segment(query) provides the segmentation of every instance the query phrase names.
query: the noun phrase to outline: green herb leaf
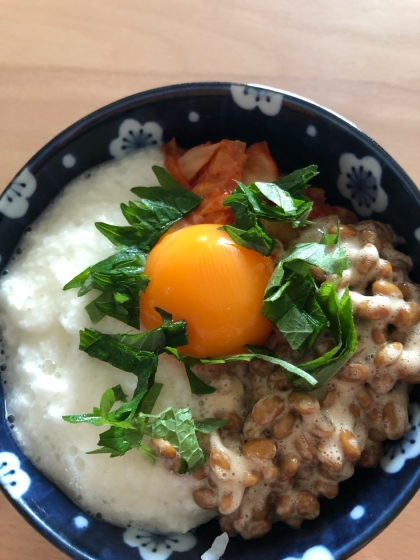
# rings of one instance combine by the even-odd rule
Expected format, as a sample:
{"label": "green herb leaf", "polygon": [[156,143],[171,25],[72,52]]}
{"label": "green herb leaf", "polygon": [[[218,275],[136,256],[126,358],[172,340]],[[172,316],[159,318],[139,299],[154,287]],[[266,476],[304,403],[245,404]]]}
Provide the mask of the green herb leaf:
{"label": "green herb leaf", "polygon": [[318,289],[310,271],[311,265],[316,266],[328,273],[341,275],[343,271],[350,266],[346,251],[338,245],[338,236],[328,237],[324,235],[320,243],[305,243],[297,244],[291,253],[278,264],[266,288],[262,309],[262,315],[269,319],[285,337],[293,349],[302,351],[310,347],[322,329],[328,326],[329,322],[316,297]]}
{"label": "green herb leaf", "polygon": [[[325,231],[319,243],[309,243],[297,244],[289,256],[281,261],[274,272],[266,289],[262,310],[262,314],[274,323],[287,340],[293,349],[303,351],[309,349],[317,337],[324,328],[328,326],[335,340],[335,347],[321,357],[308,362],[299,364],[300,368],[316,379],[316,387],[321,387],[344,365],[355,351],[357,344],[357,335],[353,319],[351,300],[347,289],[339,301],[336,289],[336,283],[323,283],[319,290],[310,272],[310,265],[316,266],[328,273],[340,275],[350,264],[345,250],[339,246],[339,234],[327,234]],[[314,384],[300,375],[291,374],[291,379],[296,387],[306,390],[314,389]]]}
{"label": "green herb leaf", "polygon": [[172,409],[165,412],[158,418],[156,418],[150,423],[146,425],[146,434],[155,438],[162,438],[170,442],[186,462],[188,467],[187,472],[193,472],[202,466],[205,461],[204,454],[199,444],[195,431],[195,424],[189,407],[185,407],[174,411]]}
{"label": "green herb leaf", "polygon": [[162,310],[159,310],[163,318],[163,326],[144,333],[132,334],[120,334],[110,335],[101,333],[93,329],[85,329],[80,332],[80,343],[79,348],[90,356],[106,362],[121,370],[133,373],[138,377],[138,384],[134,396],[140,392],[149,388],[153,384],[158,362],[158,354],[167,351],[167,347],[184,345],[188,343],[186,325],[185,321],[172,322],[172,315]]}
{"label": "green herb leaf", "polygon": [[95,224],[98,230],[119,248],[135,248],[139,251],[148,252],[168,229],[172,225],[194,209],[202,202],[202,198],[187,190],[174,179],[165,169],[154,165],[153,170],[161,186],[157,187],[136,187],[130,190],[142,200],[138,202],[131,201],[127,204],[122,204],[121,209],[123,214],[130,226],[113,226],[99,222]]}
{"label": "green herb leaf", "polygon": [[141,402],[140,411],[144,414],[151,414],[157,400],[160,394],[163,387],[163,384],[155,382],[151,388],[148,391],[144,397]]}
{"label": "green herb leaf", "polygon": [[211,358],[201,359],[183,355],[180,355],[180,359],[184,363],[186,371],[190,384],[192,394],[210,394],[215,392],[215,388],[205,383],[192,371],[191,367],[198,364],[213,364],[234,363],[240,361],[250,361],[254,359],[261,359],[282,367],[289,373],[297,377],[302,377],[311,385],[316,385],[316,379],[300,368],[279,358],[267,348],[262,346],[256,346],[246,345],[244,348],[250,353],[239,354],[216,358]]}
{"label": "green herb leaf", "polygon": [[219,229],[226,231],[233,240],[237,244],[258,252],[263,255],[268,256],[274,248],[276,243],[274,239],[269,236],[261,225],[256,220],[249,229],[245,230],[239,228],[231,225],[222,226]]}
{"label": "green herb leaf", "polygon": [[137,446],[138,451],[142,454],[149,464],[153,465],[156,461],[157,455],[156,451],[150,447],[142,444],[141,444]]}
{"label": "green herb leaf", "polygon": [[291,222],[294,228],[308,224],[307,219],[313,204],[310,200],[303,196],[302,191],[308,186],[307,182],[318,173],[315,165],[310,167],[298,170],[276,182],[271,183],[255,182],[248,186],[238,182],[238,186],[228,198],[224,201],[223,205],[231,207],[235,217],[235,221],[233,225],[224,226],[220,228],[226,231],[235,242],[245,247],[259,252],[264,255],[269,255],[277,242],[267,232],[261,223],[261,219],[280,222]]}
{"label": "green herb leaf", "polygon": [[[316,296],[318,302],[329,322],[329,327],[335,339],[336,345],[330,351],[316,359],[299,365],[300,367],[315,377],[317,381],[317,388],[325,385],[346,362],[350,359],[357,347],[357,332],[354,325],[351,299],[348,288],[347,288],[339,301],[336,291],[336,286],[332,283],[324,283],[321,287]],[[293,381],[297,387],[305,390],[309,390],[308,384],[302,379],[295,378]]]}
{"label": "green herb leaf", "polygon": [[256,359],[267,361],[275,365],[280,366],[289,374],[292,374],[296,377],[300,377],[304,379],[313,387],[317,384],[317,380],[310,374],[303,370],[300,366],[296,366],[279,358],[271,352],[268,348],[256,346],[250,346],[246,345],[245,347],[250,353],[239,354],[218,358],[213,358],[201,359],[199,363],[208,364],[218,364],[242,361],[249,361]]}
{"label": "green herb leaf", "polygon": [[303,192],[308,186],[309,181],[319,173],[316,165],[311,165],[304,168],[296,170],[289,174],[275,181],[275,184],[287,192],[293,197],[299,198],[302,196]]}
{"label": "green herb leaf", "polygon": [[113,294],[105,293],[99,296],[89,304],[85,308],[93,324],[95,324],[107,315],[114,318],[135,328],[140,328],[139,319],[139,306],[138,299],[129,301],[126,297],[125,305],[119,302],[119,294],[117,293]]}
{"label": "green herb leaf", "polygon": [[215,393],[216,389],[202,381],[192,370],[192,366],[193,366],[203,362],[199,359],[184,355],[180,355],[179,359],[184,363],[187,375],[190,385],[191,392],[194,394],[208,394]]}
{"label": "green herb leaf", "polygon": [[88,423],[96,426],[100,426],[104,425],[102,417],[97,408],[93,413],[84,414],[80,414],[66,415],[62,417],[66,422],[77,424],[78,423]]}
{"label": "green herb leaf", "polygon": [[115,395],[113,389],[107,389],[102,396],[100,403],[100,412],[101,416],[105,416],[108,414],[115,403]]}
{"label": "green herb leaf", "polygon": [[89,304],[86,309],[93,323],[99,322],[106,314],[139,329],[139,292],[145,290],[149,281],[144,272],[146,258],[145,254],[130,250],[123,250],[87,269],[64,286],[64,290],[79,288],[78,296],[82,296],[94,289],[104,292]]}
{"label": "green herb leaf", "polygon": [[98,444],[101,448],[86,453],[88,454],[95,454],[110,453],[111,458],[122,456],[128,451],[132,449],[132,445],[125,439],[125,431],[124,429],[113,426],[101,434]]}
{"label": "green herb leaf", "polygon": [[138,379],[137,387],[134,396],[148,388],[150,383],[153,383],[158,363],[158,358],[156,352],[138,350],[127,345],[119,341],[121,335],[111,335],[103,334],[92,329],[86,329],[80,332],[80,342],[79,349],[85,352],[92,357],[96,358],[108,363],[117,368],[135,374]]}
{"label": "green herb leaf", "polygon": [[112,389],[114,393],[115,402],[120,401],[124,403],[127,402],[127,395],[124,393],[122,388],[121,385],[118,385],[112,388]]}
{"label": "green herb leaf", "polygon": [[[139,393],[131,400],[122,404],[119,408],[112,412],[111,409],[116,400],[116,396],[113,389],[107,389],[101,397],[101,403],[99,408],[94,407],[92,413],[67,415],[62,418],[69,423],[89,423],[96,426],[111,425],[115,427],[130,429],[134,427],[130,421],[141,408],[141,403],[149,391],[146,389]],[[108,406],[111,401],[113,401],[110,409]],[[150,391],[154,390],[152,385]]]}
{"label": "green herb leaf", "polygon": [[294,198],[286,191],[284,191],[274,183],[264,183],[256,182],[248,187],[253,190],[254,194],[260,199],[263,194],[272,204],[261,204],[259,211],[259,216],[271,221],[282,222],[291,222],[294,227],[300,227],[308,224],[307,218],[312,208],[313,203],[301,194],[301,198]]}
{"label": "green herb leaf", "polygon": [[83,338],[82,351],[101,336],[106,340],[111,340],[122,344],[134,350],[140,350],[148,352],[155,352],[159,353],[166,352],[168,347],[180,346],[188,344],[187,329],[186,321],[178,321],[172,322],[172,315],[163,311],[165,315],[162,326],[152,330],[141,333],[132,334],[124,333],[112,335],[106,335],[92,329],[85,329],[83,332]]}
{"label": "green herb leaf", "polygon": [[[139,395],[113,412],[109,412],[99,417],[92,414],[72,415],[62,417],[65,421],[73,423],[90,423],[96,425],[110,425],[109,429],[102,433],[98,443],[99,449],[89,452],[91,454],[110,453],[111,457],[121,456],[131,449],[136,448],[150,461],[154,461],[156,455],[153,450],[141,443],[144,435],[169,441],[180,454],[182,461],[179,472],[193,472],[204,464],[204,455],[196,436],[196,431],[207,434],[227,424],[227,420],[208,418],[195,424],[189,406],[175,410],[169,408],[157,415],[153,415],[146,411],[153,407],[162,386],[156,383],[145,395]],[[116,399],[113,390],[109,389],[104,394],[101,400],[101,410],[106,411],[110,402]]]}
{"label": "green herb leaf", "polygon": [[[156,166],[152,166],[152,170],[157,178],[160,185],[165,189],[169,191],[175,191],[180,190],[184,191],[186,190],[167,170],[163,167],[155,165]],[[186,198],[185,201],[193,200],[195,199],[190,199]],[[133,192],[135,192],[137,188],[133,188]],[[182,202],[179,203],[182,204]]]}
{"label": "green herb leaf", "polygon": [[283,267],[287,263],[288,268],[302,275],[309,271],[310,265],[317,266],[329,274],[335,273],[341,275],[344,270],[350,266],[350,262],[347,256],[345,249],[337,245],[333,249],[333,245],[325,244],[326,239],[324,236],[323,243],[304,243],[296,244],[292,253],[282,260]]}
{"label": "green herb leaf", "polygon": [[177,472],[179,475],[188,473],[188,464],[186,460],[181,458],[180,464]]}
{"label": "green herb leaf", "polygon": [[319,242],[320,244],[329,245],[333,245],[335,244],[339,246],[340,244],[340,238],[339,229],[340,223],[338,219],[337,221],[337,233],[329,233],[324,229],[323,234]]}
{"label": "green herb leaf", "polygon": [[211,418],[207,418],[203,420],[195,422],[195,429],[201,433],[208,434],[226,425],[231,421],[226,420]]}
{"label": "green herb leaf", "polygon": [[[101,234],[105,236],[109,241],[119,249],[128,249],[135,250],[141,246],[143,233],[136,228],[131,226],[117,226],[102,222],[95,222],[95,226]],[[144,248],[140,251],[143,252]]]}
{"label": "green herb leaf", "polygon": [[122,288],[128,292],[135,291],[146,288],[148,283],[147,277],[144,273],[144,268],[146,260],[146,255],[135,251],[126,250],[115,254],[87,269],[65,285],[63,289],[66,290],[79,287],[78,296],[84,295],[93,289],[96,289],[112,293],[117,290],[121,292]]}
{"label": "green herb leaf", "polygon": [[137,422],[134,426],[132,420],[137,417],[140,411],[143,400],[150,389],[144,389],[140,392],[136,393],[131,400],[124,403],[117,409],[111,412],[103,418],[103,423],[126,429],[141,429],[141,423]]}
{"label": "green herb leaf", "polygon": [[85,307],[91,321],[95,324],[107,315],[139,329],[139,300],[140,292],[145,290],[149,281],[144,272],[146,255],[171,225],[185,216],[201,203],[202,198],[182,187],[165,169],[155,166],[153,170],[160,183],[160,187],[136,187],[131,191],[142,200],[121,205],[122,212],[130,226],[116,226],[101,222],[95,223],[96,228],[118,248],[119,252],[83,271],[64,286],[64,290],[79,288],[78,296],[82,296],[94,289],[101,290],[102,294]]}

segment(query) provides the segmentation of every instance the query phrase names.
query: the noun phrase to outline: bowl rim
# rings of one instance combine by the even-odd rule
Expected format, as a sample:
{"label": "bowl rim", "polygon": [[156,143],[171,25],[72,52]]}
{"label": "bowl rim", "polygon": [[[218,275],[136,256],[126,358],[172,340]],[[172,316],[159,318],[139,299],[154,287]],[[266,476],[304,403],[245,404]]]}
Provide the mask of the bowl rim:
{"label": "bowl rim", "polygon": [[[116,100],[85,115],[61,131],[39,149],[23,166],[9,183],[0,195],[0,200],[18,175],[26,168],[30,168],[34,174],[45,165],[58,152],[69,143],[85,132],[92,129],[102,121],[134,108],[139,108],[145,103],[186,96],[190,94],[213,95],[222,95],[229,93],[232,85],[262,90],[282,95],[285,101],[297,107],[305,108],[318,117],[332,121],[336,125],[356,136],[364,143],[375,149],[391,166],[405,188],[420,200],[420,191],[407,173],[392,156],[373,139],[350,120],[336,112],[312,100],[286,90],[260,84],[237,82],[215,81],[196,81],[162,86],[135,93]],[[420,466],[418,476],[412,479],[399,496],[399,501],[393,508],[389,509],[375,522],[371,522],[368,529],[359,533],[358,537],[346,542],[337,552],[337,560],[347,558],[365,546],[389,525],[406,506],[420,488]],[[0,483],[0,491],[24,519],[51,544],[76,560],[98,560],[71,544],[57,532],[51,529],[26,505],[13,498]]]}
{"label": "bowl rim", "polygon": [[389,161],[406,184],[413,188],[416,194],[419,190],[408,174],[394,158],[371,137],[350,120],[338,113],[310,99],[287,90],[259,84],[239,82],[213,81],[199,81],[195,82],[185,82],[178,84],[170,84],[135,93],[113,101],[87,114],[76,121],[57,134],[45,144],[23,165],[6,186],[0,197],[1,198],[13,181],[25,168],[29,167],[35,172],[69,142],[77,136],[93,127],[102,119],[137,106],[148,101],[156,101],[160,98],[170,98],[175,95],[180,97],[184,94],[201,92],[205,95],[211,92],[222,94],[229,92],[232,85],[250,88],[256,88],[285,96],[286,100],[310,109],[322,117],[330,119],[353,134],[359,135],[364,142],[371,145]]}

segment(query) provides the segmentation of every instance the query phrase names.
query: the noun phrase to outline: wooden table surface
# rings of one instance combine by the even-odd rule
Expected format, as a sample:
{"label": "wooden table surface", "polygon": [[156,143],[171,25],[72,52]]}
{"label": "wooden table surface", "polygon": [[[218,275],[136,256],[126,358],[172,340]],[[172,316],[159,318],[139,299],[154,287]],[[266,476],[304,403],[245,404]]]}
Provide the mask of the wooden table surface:
{"label": "wooden table surface", "polygon": [[[58,132],[86,114],[112,101],[139,91],[172,83],[206,80],[223,80],[265,84],[298,93],[334,110],[356,123],[392,155],[420,186],[420,0],[206,0],[0,0],[0,191],[32,155]],[[417,560],[420,556],[420,493],[382,534],[354,556],[353,560]],[[55,549],[26,524],[4,498],[0,495],[0,560],[63,560],[67,557]]]}

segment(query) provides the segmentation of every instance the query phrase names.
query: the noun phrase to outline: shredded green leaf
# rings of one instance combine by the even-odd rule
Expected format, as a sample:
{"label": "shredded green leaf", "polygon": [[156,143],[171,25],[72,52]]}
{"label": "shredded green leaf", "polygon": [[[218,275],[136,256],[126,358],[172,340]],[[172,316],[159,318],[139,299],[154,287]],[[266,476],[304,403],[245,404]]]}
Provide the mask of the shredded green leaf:
{"label": "shredded green leaf", "polygon": [[[262,310],[262,314],[275,324],[294,350],[304,351],[310,348],[323,329],[329,328],[335,340],[334,348],[316,360],[299,364],[299,368],[316,378],[316,388],[324,385],[348,360],[355,351],[357,344],[357,335],[353,319],[351,299],[347,288],[339,301],[337,293],[337,284],[333,282],[324,282],[319,289],[310,271],[311,265],[318,267],[327,273],[340,276],[350,265],[345,249],[341,248],[339,242],[339,234],[324,234],[319,243],[307,243],[297,244],[292,252],[278,264],[266,289]],[[313,384],[303,377],[292,374],[291,379],[296,387],[307,390],[314,388]]]}
{"label": "shredded green leaf", "polygon": [[78,296],[83,296],[93,289],[101,290],[102,294],[89,304],[86,309],[93,323],[97,322],[106,315],[113,317],[135,328],[139,328],[139,292],[146,290],[148,279],[144,272],[146,258],[145,254],[129,250],[123,250],[88,268],[64,286],[64,290],[79,288]]}
{"label": "shredded green leaf", "polygon": [[194,358],[189,356],[181,355],[177,357],[184,363],[187,376],[189,381],[191,392],[194,394],[209,394],[214,393],[216,389],[202,381],[192,370],[192,366],[202,363],[200,359]]}
{"label": "shredded green leaf", "polygon": [[104,361],[121,370],[133,373],[138,378],[138,382],[135,395],[149,387],[150,380],[154,380],[154,376],[156,372],[158,363],[158,357],[157,352],[152,351],[138,350],[127,345],[119,341],[122,335],[106,335],[92,329],[86,329],[80,332],[80,343],[79,348],[90,356]]}
{"label": "shredded green leaf", "polygon": [[226,420],[211,418],[207,418],[203,420],[195,422],[195,430],[204,434],[208,434],[228,424],[230,420]]}
{"label": "shredded green leaf", "polygon": [[98,230],[112,242],[120,251],[108,258],[88,268],[65,285],[64,290],[79,288],[78,296],[83,296],[93,289],[103,292],[85,308],[94,325],[107,315],[138,329],[140,328],[139,319],[139,301],[140,291],[145,291],[149,281],[144,272],[146,255],[171,225],[185,216],[201,203],[202,198],[185,189],[163,168],[154,165],[153,170],[160,184],[158,187],[136,187],[130,190],[142,200],[138,202],[130,201],[128,205],[122,203],[121,210],[130,226],[116,226],[99,222],[95,224]]}
{"label": "shredded green leaf", "polygon": [[127,402],[127,396],[124,392],[120,384],[116,386],[112,388],[112,389],[114,393],[114,397],[116,402],[120,401],[124,403]]}
{"label": "shredded green leaf", "polygon": [[322,309],[316,296],[318,288],[310,271],[311,265],[318,267],[327,273],[341,275],[344,270],[350,266],[346,251],[337,244],[338,237],[328,237],[324,235],[320,243],[305,243],[297,244],[292,252],[278,264],[266,288],[261,314],[275,324],[278,329],[285,337],[293,349],[302,351],[311,347],[318,334],[329,324],[328,319]]}
{"label": "shredded green leaf", "polygon": [[224,226],[220,228],[226,231],[236,243],[265,255],[269,255],[277,242],[267,233],[260,219],[279,222],[289,222],[295,227],[303,226],[308,224],[307,218],[312,208],[312,202],[302,194],[303,190],[309,186],[308,181],[318,173],[316,165],[312,165],[306,168],[300,169],[281,179],[272,183],[255,182],[248,186],[238,181],[238,186],[231,195],[226,198],[223,205],[231,207],[235,217],[235,221],[233,225]]}
{"label": "shredded green leaf", "polygon": [[[338,298],[335,283],[324,283],[316,294],[316,298],[329,323],[329,327],[334,337],[336,344],[333,348],[322,356],[312,361],[300,364],[300,367],[317,379],[317,388],[325,385],[335,374],[350,358],[356,350],[358,341],[353,319],[351,298],[347,287],[340,300]],[[292,380],[295,386],[301,389],[310,390],[311,388],[302,377],[299,379],[295,377]]]}
{"label": "shredded green leaf", "polygon": [[151,422],[147,424],[145,430],[147,435],[156,438],[162,438],[171,443],[175,449],[179,452],[181,457],[187,463],[187,472],[193,472],[202,466],[205,462],[205,458],[196,436],[196,428],[189,406],[175,411],[171,409],[167,410]]}
{"label": "shredded green leaf", "polygon": [[205,460],[204,455],[197,438],[196,431],[207,434],[227,424],[230,421],[208,418],[195,424],[189,406],[175,410],[168,408],[159,414],[152,416],[151,412],[163,385],[155,383],[148,391],[138,395],[129,402],[124,404],[112,412],[111,410],[117,400],[113,389],[108,389],[102,396],[99,408],[94,408],[93,413],[64,416],[64,420],[71,423],[89,423],[96,426],[107,425],[111,427],[101,434],[98,443],[99,448],[88,453],[93,454],[109,453],[111,457],[121,456],[131,449],[138,449],[148,460],[153,461],[156,456],[155,451],[141,442],[145,435],[155,438],[162,438],[171,443],[182,458],[180,472],[193,472],[202,466]]}
{"label": "shredded green leaf", "polygon": [[[172,315],[161,309],[156,308],[162,319],[162,327],[143,333],[107,335],[90,328],[80,331],[80,349],[93,357],[104,361],[121,370],[133,373],[139,379],[132,399],[127,402],[127,397],[120,385],[105,391],[101,398],[99,407],[94,407],[92,413],[62,416],[64,420],[71,423],[89,423],[96,426],[109,425],[109,429],[101,434],[98,444],[99,448],[90,454],[109,453],[112,457],[121,456],[135,447],[148,461],[153,461],[156,455],[154,450],[143,444],[142,440],[145,435],[158,438],[163,437],[172,444],[181,456],[181,472],[192,472],[203,464],[204,456],[197,439],[195,432],[210,433],[229,422],[225,420],[207,419],[201,422],[195,427],[189,407],[176,410],[168,409],[159,415],[151,414],[162,388],[162,384],[155,381],[159,353],[170,352],[180,359],[177,351],[171,346],[181,346],[188,343],[185,321],[172,321]],[[114,405],[119,401],[124,403],[113,411]]]}
{"label": "shredded green leaf", "polygon": [[164,168],[153,166],[153,170],[160,184],[158,187],[136,187],[130,190],[140,198],[140,202],[130,201],[128,205],[122,203],[121,208],[123,214],[130,226],[113,226],[99,222],[95,224],[99,231],[104,235],[115,245],[119,248],[134,248],[139,251],[148,253],[168,228],[194,209],[202,202],[202,198],[187,190],[172,177]]}
{"label": "shredded green leaf", "polygon": [[304,190],[309,187],[308,182],[319,173],[317,165],[311,165],[304,168],[296,170],[289,174],[275,181],[275,184],[282,189],[288,192],[292,197],[301,198]]}
{"label": "shredded green leaf", "polygon": [[201,359],[179,354],[178,359],[183,362],[186,370],[192,394],[210,394],[215,392],[215,388],[201,380],[191,369],[194,365],[203,364],[213,364],[234,363],[240,361],[249,361],[257,359],[269,362],[275,365],[283,367],[290,374],[297,378],[301,377],[306,380],[308,384],[315,386],[317,382],[315,378],[299,367],[279,358],[271,351],[267,347],[246,345],[245,348],[249,353],[238,354],[215,358],[207,358]]}

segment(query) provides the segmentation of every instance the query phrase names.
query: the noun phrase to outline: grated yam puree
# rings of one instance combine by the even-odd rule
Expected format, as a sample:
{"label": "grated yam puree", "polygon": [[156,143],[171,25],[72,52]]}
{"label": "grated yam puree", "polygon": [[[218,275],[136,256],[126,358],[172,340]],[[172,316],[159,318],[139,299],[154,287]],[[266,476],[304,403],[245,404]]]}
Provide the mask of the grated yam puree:
{"label": "grated yam puree", "polygon": [[[184,532],[216,515],[216,510],[204,510],[194,503],[192,492],[201,484],[189,475],[178,476],[169,472],[163,464],[149,465],[141,455],[134,450],[119,458],[110,459],[108,455],[89,456],[84,453],[95,449],[101,429],[87,424],[75,425],[63,422],[62,415],[88,412],[99,403],[102,393],[110,387],[120,384],[126,394],[133,394],[137,377],[91,357],[78,349],[80,329],[93,326],[84,307],[100,293],[93,291],[83,298],[76,298],[74,290],[63,292],[63,286],[82,270],[114,253],[115,247],[94,228],[94,222],[101,221],[117,225],[127,225],[119,208],[120,203],[135,198],[129,189],[139,185],[153,185],[158,183],[150,167],[164,163],[160,149],[150,148],[97,168],[73,181],[47,210],[21,242],[22,255],[17,255],[0,287],[0,324],[6,349],[7,369],[4,375],[8,413],[15,417],[14,435],[26,455],[75,502],[83,509],[94,514],[101,514],[105,520],[118,525],[138,525],[148,530],[160,532]],[[161,355],[156,380],[165,385],[153,411],[157,413],[169,406],[176,408],[194,403],[183,367],[172,357]],[[125,332],[133,329],[108,316],[94,327],[105,333]]]}

